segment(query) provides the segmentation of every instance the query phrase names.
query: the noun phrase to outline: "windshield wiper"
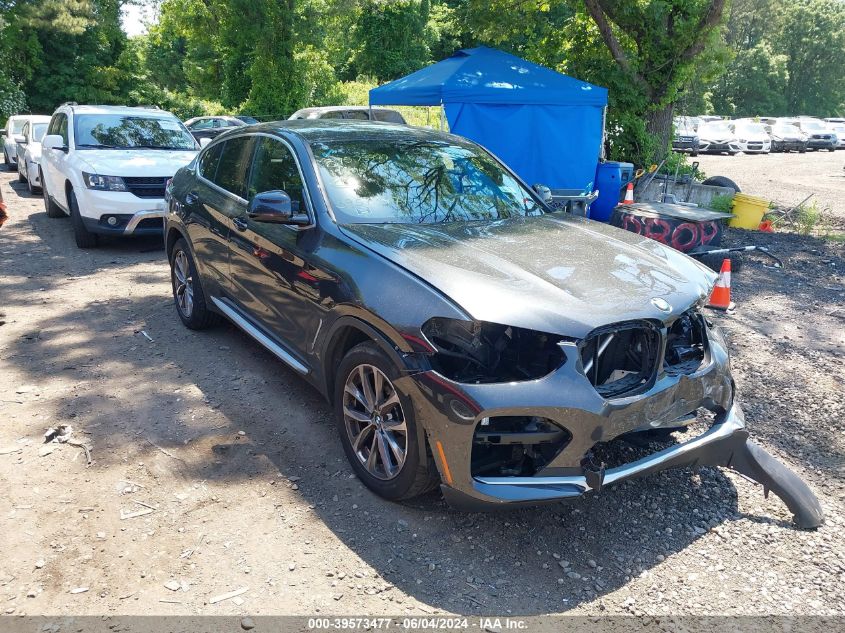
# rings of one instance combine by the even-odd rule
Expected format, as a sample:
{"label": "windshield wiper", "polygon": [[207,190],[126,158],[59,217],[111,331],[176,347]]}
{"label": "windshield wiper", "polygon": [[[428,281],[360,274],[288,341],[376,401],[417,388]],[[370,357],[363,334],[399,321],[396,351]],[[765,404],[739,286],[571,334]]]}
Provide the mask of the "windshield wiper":
{"label": "windshield wiper", "polygon": [[195,148],[184,147],[178,146],[152,145],[140,145],[135,147],[138,149],[151,149],[170,150],[174,150],[189,151],[195,149]]}
{"label": "windshield wiper", "polygon": [[129,149],[124,146],[119,146],[106,144],[102,144],[96,143],[98,144],[77,144],[76,148],[85,148],[108,149]]}

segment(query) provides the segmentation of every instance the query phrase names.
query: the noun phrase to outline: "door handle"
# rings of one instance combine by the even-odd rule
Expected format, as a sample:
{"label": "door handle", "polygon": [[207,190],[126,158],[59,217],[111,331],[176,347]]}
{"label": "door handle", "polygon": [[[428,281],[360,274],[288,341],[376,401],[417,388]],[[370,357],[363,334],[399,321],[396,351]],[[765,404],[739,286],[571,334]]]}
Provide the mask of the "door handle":
{"label": "door handle", "polygon": [[233,219],[233,223],[236,229],[240,231],[244,231],[248,228],[248,224],[246,219],[242,217],[237,217]]}
{"label": "door handle", "polygon": [[192,191],[192,192],[187,193],[185,197],[185,202],[190,205],[195,203],[196,202],[198,198],[198,194],[197,193]]}

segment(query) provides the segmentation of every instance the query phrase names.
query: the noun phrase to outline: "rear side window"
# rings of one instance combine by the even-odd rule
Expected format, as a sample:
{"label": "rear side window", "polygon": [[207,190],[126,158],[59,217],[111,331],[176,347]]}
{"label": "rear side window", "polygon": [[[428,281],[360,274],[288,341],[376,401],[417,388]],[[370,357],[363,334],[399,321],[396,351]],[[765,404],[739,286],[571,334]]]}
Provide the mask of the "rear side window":
{"label": "rear side window", "polygon": [[199,160],[199,172],[201,176],[213,182],[215,178],[217,169],[225,143],[219,143],[210,147],[202,155]]}
{"label": "rear side window", "polygon": [[249,167],[253,145],[253,138],[248,136],[231,139],[226,141],[217,167],[216,174],[213,180],[215,184],[229,192],[242,198],[246,198],[246,175]]}
{"label": "rear side window", "polygon": [[252,199],[256,194],[268,191],[283,190],[290,196],[293,213],[303,212],[306,208],[302,181],[296,161],[287,146],[282,142],[266,137],[259,137],[248,190],[248,199]]}

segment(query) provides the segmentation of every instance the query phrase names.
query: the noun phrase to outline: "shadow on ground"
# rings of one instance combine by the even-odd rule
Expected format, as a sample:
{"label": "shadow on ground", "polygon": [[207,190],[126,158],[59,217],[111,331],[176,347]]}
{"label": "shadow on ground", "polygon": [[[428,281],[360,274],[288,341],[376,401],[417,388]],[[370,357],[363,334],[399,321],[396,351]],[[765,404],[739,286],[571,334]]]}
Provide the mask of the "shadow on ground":
{"label": "shadow on ground", "polygon": [[[386,581],[431,607],[459,612],[510,612],[526,615],[562,611],[612,591],[687,546],[712,526],[738,517],[735,486],[719,469],[704,468],[698,476],[688,471],[671,471],[606,489],[600,495],[566,504],[495,514],[466,514],[450,511],[437,493],[401,506],[375,498],[352,477],[337,437],[331,410],[318,393],[242,333],[227,324],[199,334],[182,328],[169,302],[157,297],[111,300],[107,312],[95,305],[38,322],[37,329],[52,332],[73,329],[72,341],[60,337],[14,341],[6,359],[27,372],[32,383],[48,383],[56,373],[69,377],[74,390],[44,404],[53,409],[55,421],[72,420],[91,437],[97,469],[119,468],[128,461],[153,459],[161,449],[180,458],[165,460],[175,480],[214,482],[230,486],[249,486],[251,478],[300,476],[298,493],[339,540],[374,568]],[[154,343],[119,328],[123,314],[139,315]],[[210,408],[222,414],[226,423],[212,428],[202,422],[202,411]],[[754,519],[777,524],[766,516]]]}

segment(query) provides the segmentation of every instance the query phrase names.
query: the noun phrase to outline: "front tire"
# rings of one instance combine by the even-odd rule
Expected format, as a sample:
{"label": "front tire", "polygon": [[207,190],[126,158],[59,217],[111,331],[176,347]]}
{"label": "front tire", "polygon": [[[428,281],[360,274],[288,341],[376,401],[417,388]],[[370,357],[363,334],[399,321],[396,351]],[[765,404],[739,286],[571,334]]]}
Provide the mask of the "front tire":
{"label": "front tire", "polygon": [[97,235],[90,232],[85,226],[79,208],[75,193],[71,190],[68,196],[68,200],[71,214],[71,220],[76,244],[79,249],[87,249],[96,247],[99,241]]}
{"label": "front tire", "polygon": [[412,403],[409,398],[393,385],[401,376],[400,371],[385,353],[373,342],[364,342],[352,348],[342,360],[336,372],[334,402],[337,424],[344,451],[355,473],[365,486],[380,496],[389,500],[398,501],[416,497],[436,487],[439,478],[430,455],[421,455],[427,448],[425,444],[421,446]]}
{"label": "front tire", "polygon": [[174,245],[170,254],[171,280],[175,306],[180,319],[185,326],[193,330],[200,330],[205,329],[217,323],[219,319],[217,314],[208,309],[202,285],[192,256],[186,241],[180,237]]}

